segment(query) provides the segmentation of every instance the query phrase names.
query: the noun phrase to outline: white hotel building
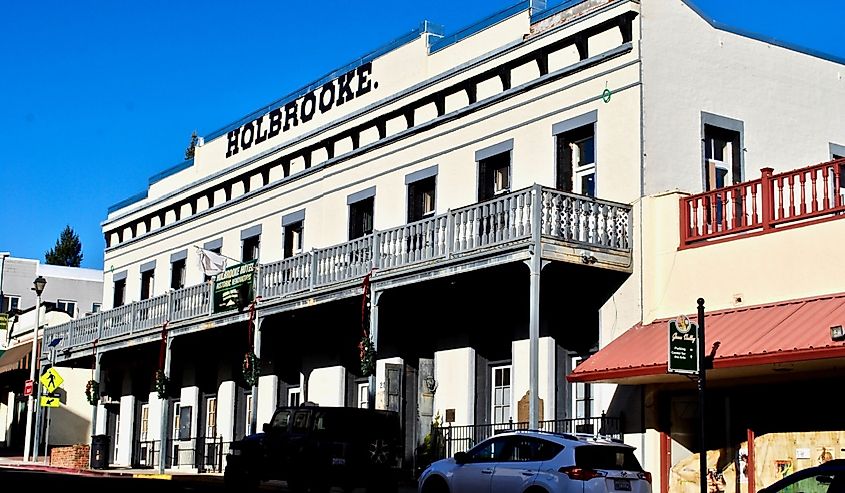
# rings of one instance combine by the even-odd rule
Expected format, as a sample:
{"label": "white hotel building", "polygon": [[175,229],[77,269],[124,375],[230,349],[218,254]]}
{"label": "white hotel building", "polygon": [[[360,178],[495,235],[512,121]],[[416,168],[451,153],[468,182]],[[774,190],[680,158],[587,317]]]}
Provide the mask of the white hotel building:
{"label": "white hotel building", "polygon": [[[523,2],[450,36],[431,23],[203,138],[193,158],[153,177],[146,191],[110,208],[102,227],[106,239],[104,313],[53,330],[68,331],[61,357],[91,365],[95,339],[103,399],[97,409],[97,430],[113,437],[113,463],[155,465],[164,427],[167,466],[218,467],[212,436],[224,444],[265,423],[277,405],[309,401],[328,406],[373,406],[402,412],[408,465],[435,415],[454,428],[452,452],[490,433],[490,423],[527,422],[552,429],[617,433],[636,446],[647,469],[657,472],[670,466],[658,451],[671,442],[678,459],[697,447],[654,415],[651,381],[604,376],[567,380],[576,365],[630,329],[682,313],[693,313],[698,296],[706,297],[709,311],[845,291],[837,282],[802,282],[795,263],[785,262],[777,279],[748,273],[779,253],[746,246],[768,238],[781,255],[784,236],[823,227],[842,235],[837,220],[731,242],[763,222],[752,217],[772,209],[755,205],[763,193],[730,186],[758,178],[761,167],[785,172],[845,155],[845,64],[840,60],[728,28],[705,18],[690,0],[585,0],[547,9],[542,1]],[[213,311],[212,286],[198,266],[198,246],[234,259],[258,262],[253,309]],[[371,309],[366,326],[378,350],[375,378],[360,376],[363,279],[369,273]],[[819,172],[819,199],[831,200],[817,215],[839,212],[838,168],[832,165]],[[250,346],[248,324],[253,313],[261,376],[254,389],[242,377],[242,361]],[[165,406],[153,385],[166,324],[165,369],[171,379]],[[686,196],[718,189],[686,210],[678,211]],[[738,244],[751,249],[746,260],[731,257]],[[655,473],[655,488],[668,488],[668,480]],[[666,385],[690,385],[676,375]]]}

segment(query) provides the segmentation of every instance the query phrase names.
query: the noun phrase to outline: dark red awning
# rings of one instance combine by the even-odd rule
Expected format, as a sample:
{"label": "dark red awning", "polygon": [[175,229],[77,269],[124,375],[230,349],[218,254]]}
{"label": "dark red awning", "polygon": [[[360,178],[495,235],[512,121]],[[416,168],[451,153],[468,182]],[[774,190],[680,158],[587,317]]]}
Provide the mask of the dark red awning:
{"label": "dark red awning", "polygon": [[[794,363],[834,358],[845,358],[845,342],[831,341],[830,326],[845,325],[845,293],[838,294],[706,313],[705,324],[706,345],[709,351],[715,340],[720,342],[713,364],[713,370],[761,365]],[[567,378],[573,382],[615,382],[648,383],[648,377],[667,375],[668,345],[668,319],[661,319],[645,325],[637,324],[578,366]],[[695,322],[696,315],[687,315]]]}

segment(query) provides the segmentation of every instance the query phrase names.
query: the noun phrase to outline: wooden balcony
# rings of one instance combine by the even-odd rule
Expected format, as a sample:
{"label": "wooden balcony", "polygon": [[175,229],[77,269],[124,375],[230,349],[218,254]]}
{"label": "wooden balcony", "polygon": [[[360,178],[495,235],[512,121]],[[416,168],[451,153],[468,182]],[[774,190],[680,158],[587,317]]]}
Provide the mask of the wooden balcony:
{"label": "wooden balcony", "polygon": [[[535,186],[415,222],[375,233],[337,245],[314,250],[289,258],[257,266],[256,282],[259,315],[266,315],[313,304],[317,301],[360,294],[361,278],[372,272],[371,282],[385,288],[404,283],[420,282],[431,277],[452,275],[462,269],[480,269],[496,264],[528,258],[530,249],[539,241],[542,259],[586,264],[630,273],[632,256],[631,206]],[[99,348],[149,342],[157,339],[165,322],[173,335],[191,332],[210,326],[224,325],[244,320],[247,315],[239,312],[213,313],[212,282],[181,289],[46,329],[45,340],[62,339],[56,348],[58,361],[91,354],[95,340]]]}
{"label": "wooden balcony", "polygon": [[845,217],[845,198],[841,175],[845,167],[845,158],[774,175],[772,168],[762,168],[762,178],[682,198],[680,202],[680,249],[741,238],[820,222]]}

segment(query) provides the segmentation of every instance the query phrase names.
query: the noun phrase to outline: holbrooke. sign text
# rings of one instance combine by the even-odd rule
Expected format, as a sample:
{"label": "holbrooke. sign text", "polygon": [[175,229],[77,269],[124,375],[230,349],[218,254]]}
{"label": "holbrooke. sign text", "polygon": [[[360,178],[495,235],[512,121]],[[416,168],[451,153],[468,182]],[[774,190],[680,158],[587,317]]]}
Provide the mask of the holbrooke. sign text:
{"label": "holbrooke. sign text", "polygon": [[227,133],[228,145],[226,159],[238,153],[240,149],[248,149],[253,145],[258,145],[300,124],[309,122],[315,115],[318,109],[322,115],[332,109],[378,88],[378,83],[371,80],[372,63],[368,62],[350,71],[295,100],[287,102],[283,107],[277,108]]}

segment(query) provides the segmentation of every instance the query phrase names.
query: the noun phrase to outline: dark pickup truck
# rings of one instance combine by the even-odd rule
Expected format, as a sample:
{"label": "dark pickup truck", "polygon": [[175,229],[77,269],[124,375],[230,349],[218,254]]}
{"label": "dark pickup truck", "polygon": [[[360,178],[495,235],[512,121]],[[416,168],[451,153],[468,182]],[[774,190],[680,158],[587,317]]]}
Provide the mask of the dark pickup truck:
{"label": "dark pickup truck", "polygon": [[243,491],[256,488],[261,480],[285,480],[292,492],[326,492],[333,486],[349,489],[363,487],[369,492],[396,492],[402,453],[402,435],[398,413],[388,411],[341,407],[324,407],[305,405],[300,407],[281,407],[276,410],[270,422],[264,425],[262,433],[248,436],[232,444],[224,475],[226,485],[232,491]]}

